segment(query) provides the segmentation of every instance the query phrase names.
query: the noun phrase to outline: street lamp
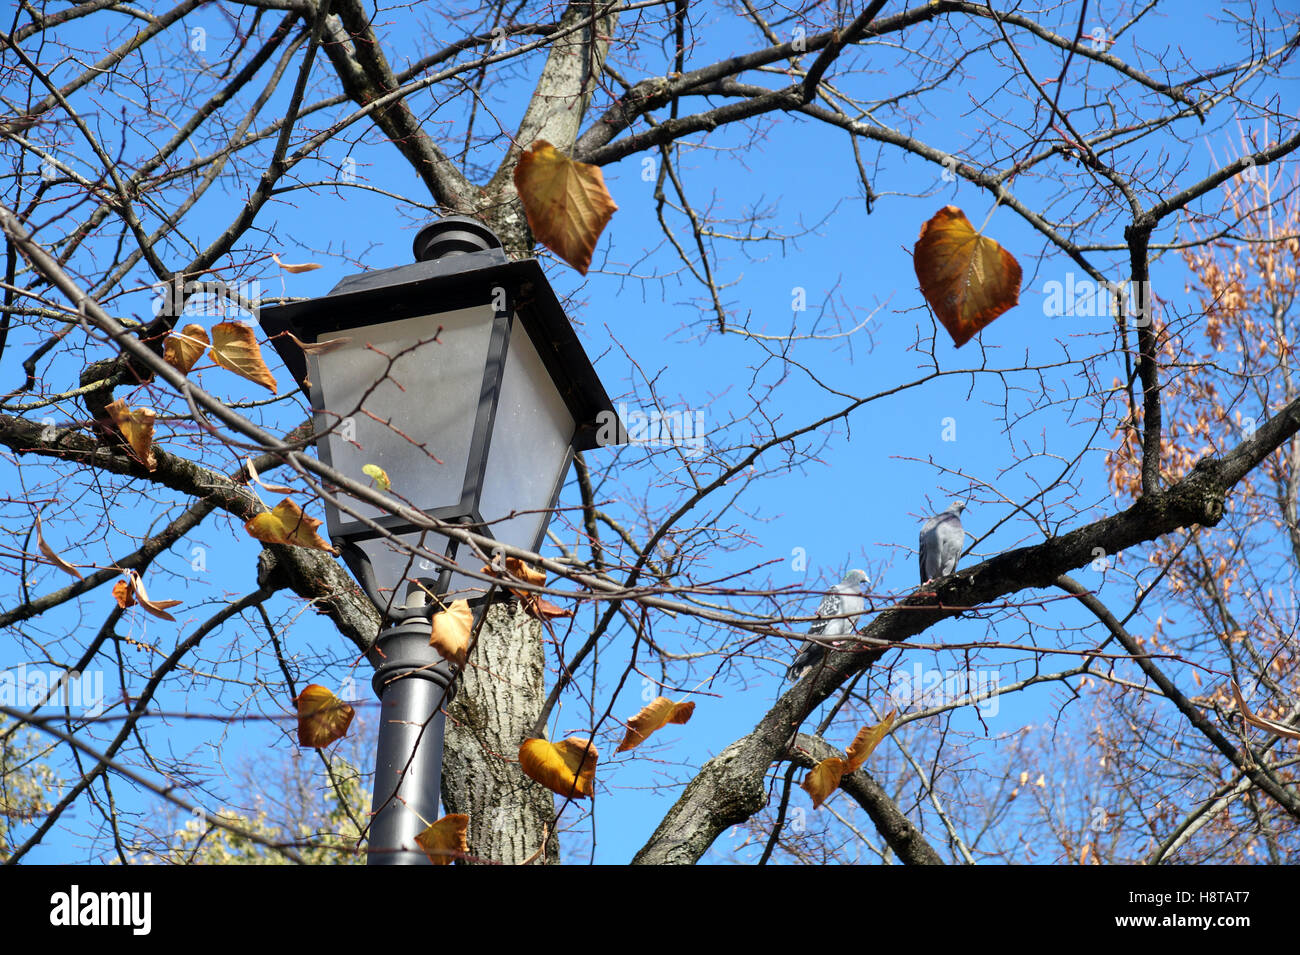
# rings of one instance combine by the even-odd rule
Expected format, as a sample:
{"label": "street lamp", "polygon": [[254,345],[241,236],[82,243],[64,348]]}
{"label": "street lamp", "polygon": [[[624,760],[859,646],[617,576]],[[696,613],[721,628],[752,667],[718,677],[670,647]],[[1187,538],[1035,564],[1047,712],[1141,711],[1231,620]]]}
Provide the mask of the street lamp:
{"label": "street lamp", "polygon": [[[423,228],[414,241],[415,264],[348,276],[323,298],[263,309],[260,322],[313,407],[318,454],[324,463],[358,482],[375,485],[412,509],[529,551],[538,551],[574,452],[617,442],[621,435],[610,401],[536,259],[510,261],[493,231],[472,218],[448,217]],[[413,837],[438,817],[445,706],[452,691],[452,668],[429,644],[429,621],[439,605],[466,598],[480,615],[484,610],[486,587],[455,565],[459,542],[437,543],[443,564],[415,558],[397,542],[432,550],[439,536],[341,492],[325,505],[329,535],[363,589],[382,613],[381,632],[370,655],[381,714],[369,851],[370,864],[420,864],[428,861]],[[476,570],[483,562],[468,555],[463,569]],[[301,349],[285,332],[309,345]]]}

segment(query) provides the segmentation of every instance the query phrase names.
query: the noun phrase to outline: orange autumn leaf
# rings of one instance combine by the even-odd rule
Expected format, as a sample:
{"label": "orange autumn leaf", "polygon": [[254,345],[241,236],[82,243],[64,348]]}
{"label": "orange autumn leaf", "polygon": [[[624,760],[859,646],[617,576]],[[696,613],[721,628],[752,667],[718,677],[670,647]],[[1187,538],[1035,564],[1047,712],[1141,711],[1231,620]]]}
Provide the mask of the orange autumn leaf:
{"label": "orange autumn leaf", "polygon": [[429,644],[446,660],[463,668],[466,663],[474,621],[473,614],[466,599],[454,601],[447,610],[436,613],[432,618]]}
{"label": "orange autumn leaf", "polygon": [[598,238],[618,207],[609,194],[599,167],[573,161],[544,140],[537,140],[520,158],[514,172],[514,181],[534,237],[583,275],[587,273]]}
{"label": "orange autumn leaf", "polygon": [[39,513],[35,518],[35,529],[38,547],[43,555],[57,568],[79,579],[83,579],[83,575],[72,565],[62,559],[45,541],[42,534]]}
{"label": "orange autumn leaf", "polygon": [[105,405],[105,410],[108,414],[112,423],[125,438],[134,456],[150,470],[156,469],[157,463],[152,448],[156,413],[152,409],[144,408],[129,409],[122,398]]}
{"label": "orange autumn leaf", "polygon": [[874,726],[864,726],[855,737],[846,752],[845,772],[850,773],[859,769],[893,726],[897,715],[896,710],[889,713],[882,721]]}
{"label": "orange autumn leaf", "polygon": [[570,609],[565,609],[543,598],[539,595],[533,594],[530,601],[526,602],[525,611],[535,618],[545,620],[569,617],[574,616],[574,611]]}
{"label": "orange autumn leaf", "polygon": [[456,860],[456,854],[468,854],[467,833],[469,818],[467,814],[453,813],[445,816],[430,825],[415,837],[417,843],[426,854],[433,865],[449,865]]}
{"label": "orange autumn leaf", "polygon": [[633,749],[650,737],[656,731],[669,724],[684,724],[689,721],[696,705],[693,701],[677,703],[661,695],[652,701],[628,721],[628,729],[616,752],[621,752]]}
{"label": "orange autumn leaf", "polygon": [[297,711],[299,745],[305,747],[322,748],[345,736],[355,714],[353,708],[347,703],[339,699],[327,688],[313,683],[307,687],[293,700]]}
{"label": "orange autumn leaf", "polygon": [[164,359],[183,374],[188,374],[210,344],[208,334],[201,325],[192,323],[185,326],[179,335],[169,335],[164,344]]}
{"label": "orange autumn leaf", "polygon": [[267,388],[273,392],[277,393],[277,384],[261,355],[261,351],[253,330],[250,326],[237,322],[221,322],[212,327],[211,357],[220,366]]}
{"label": "orange autumn leaf", "polygon": [[940,210],[923,226],[914,250],[914,267],[923,295],[958,347],[1018,302],[1022,270],[1015,258],[995,241],[977,233],[959,207],[949,205]]}
{"label": "orange autumn leaf", "polygon": [[847,750],[845,757],[831,757],[820,761],[801,785],[812,799],[814,808],[819,808],[834,790],[839,787],[843,776],[858,770],[893,726],[897,711],[893,711],[875,726],[864,726],[857,734]]}
{"label": "orange autumn leaf", "polygon": [[115,585],[113,592],[120,606],[124,609],[136,603],[153,616],[168,621],[175,621],[174,617],[165,611],[180,604],[181,600],[150,600],[140,575],[134,570],[126,570],[127,578]]}
{"label": "orange autumn leaf", "polygon": [[245,524],[246,531],[251,537],[266,543],[291,545],[337,553],[335,549],[323,540],[315,531],[323,522],[305,515],[299,506],[287,497],[272,510],[255,516]]}
{"label": "orange autumn leaf", "polygon": [[844,772],[845,764],[841,757],[829,757],[818,764],[800,786],[810,795],[815,809],[819,809],[826,799],[839,785]]}
{"label": "orange autumn leaf", "polygon": [[[541,595],[511,588],[510,592],[519,599],[525,612],[535,618],[545,620],[573,616],[573,611],[564,609],[545,599]],[[505,567],[508,574],[527,583],[538,586],[544,585],[546,578],[545,572],[535,569],[518,558],[506,557]],[[500,577],[500,572],[491,566],[484,566],[480,572]]]}
{"label": "orange autumn leaf", "polygon": [[571,737],[554,744],[539,738],[526,740],[519,749],[520,766],[526,775],[563,797],[590,798],[594,793],[594,777],[599,753],[587,738]]}

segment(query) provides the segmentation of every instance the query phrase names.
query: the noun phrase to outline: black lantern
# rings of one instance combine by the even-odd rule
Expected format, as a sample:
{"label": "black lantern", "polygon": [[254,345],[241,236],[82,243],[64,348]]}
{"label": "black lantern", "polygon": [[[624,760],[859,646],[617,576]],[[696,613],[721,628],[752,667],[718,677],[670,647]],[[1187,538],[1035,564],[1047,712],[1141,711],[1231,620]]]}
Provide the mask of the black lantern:
{"label": "black lantern", "polygon": [[[452,216],[424,228],[414,240],[415,264],[349,276],[322,298],[263,309],[260,323],[312,404],[319,455],[326,464],[361,483],[371,484],[430,516],[529,551],[538,551],[574,452],[618,442],[623,434],[608,397],[536,259],[510,261],[493,231],[473,219]],[[416,833],[437,817],[443,722],[441,711],[454,674],[428,644],[428,620],[439,604],[468,598],[481,614],[486,585],[453,566],[459,545],[356,499],[345,502],[354,515],[327,501],[328,532],[353,573],[382,613],[385,624],[371,657],[382,711],[370,862],[426,862],[413,841]],[[444,554],[444,565],[418,558],[395,540]],[[463,569],[478,571],[483,558],[465,553]],[[306,353],[285,332],[309,345]]]}

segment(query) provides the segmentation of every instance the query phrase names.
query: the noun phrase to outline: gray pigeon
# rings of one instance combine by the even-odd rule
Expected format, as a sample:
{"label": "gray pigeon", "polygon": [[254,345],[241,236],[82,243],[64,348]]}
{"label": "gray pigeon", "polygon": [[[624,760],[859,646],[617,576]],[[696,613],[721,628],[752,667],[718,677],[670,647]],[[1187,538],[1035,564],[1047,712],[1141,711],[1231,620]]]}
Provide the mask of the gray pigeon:
{"label": "gray pigeon", "polygon": [[[809,634],[824,637],[833,637],[854,633],[856,619],[864,610],[865,602],[860,592],[861,585],[870,583],[868,575],[860,569],[853,569],[848,572],[840,583],[834,586],[821,602],[816,615],[819,619],[809,627]],[[824,656],[826,648],[823,644],[806,640],[786,674],[787,680],[798,680],[805,670],[819,662]]]}
{"label": "gray pigeon", "polygon": [[919,561],[922,584],[953,573],[965,543],[965,533],[959,516],[966,506],[964,502],[958,501],[953,503],[948,509],[928,520],[920,532]]}

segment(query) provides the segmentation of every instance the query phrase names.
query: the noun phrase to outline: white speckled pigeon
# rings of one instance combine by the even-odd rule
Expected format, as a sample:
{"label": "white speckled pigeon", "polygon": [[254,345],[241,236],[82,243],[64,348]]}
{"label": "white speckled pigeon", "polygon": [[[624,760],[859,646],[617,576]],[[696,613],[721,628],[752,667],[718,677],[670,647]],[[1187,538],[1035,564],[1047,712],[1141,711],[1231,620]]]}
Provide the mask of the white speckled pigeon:
{"label": "white speckled pigeon", "polygon": [[[856,619],[864,610],[865,602],[860,592],[861,585],[871,582],[867,574],[858,568],[848,572],[840,583],[835,585],[823,599],[817,610],[818,619],[809,628],[809,634],[824,637],[832,637],[854,633]],[[805,641],[786,674],[787,680],[798,680],[805,670],[819,662],[825,654],[826,646],[812,641]]]}
{"label": "white speckled pigeon", "polygon": [[950,574],[955,570],[965,542],[965,533],[959,516],[966,506],[964,502],[954,502],[947,510],[927,520],[920,533],[919,563],[922,584]]}

